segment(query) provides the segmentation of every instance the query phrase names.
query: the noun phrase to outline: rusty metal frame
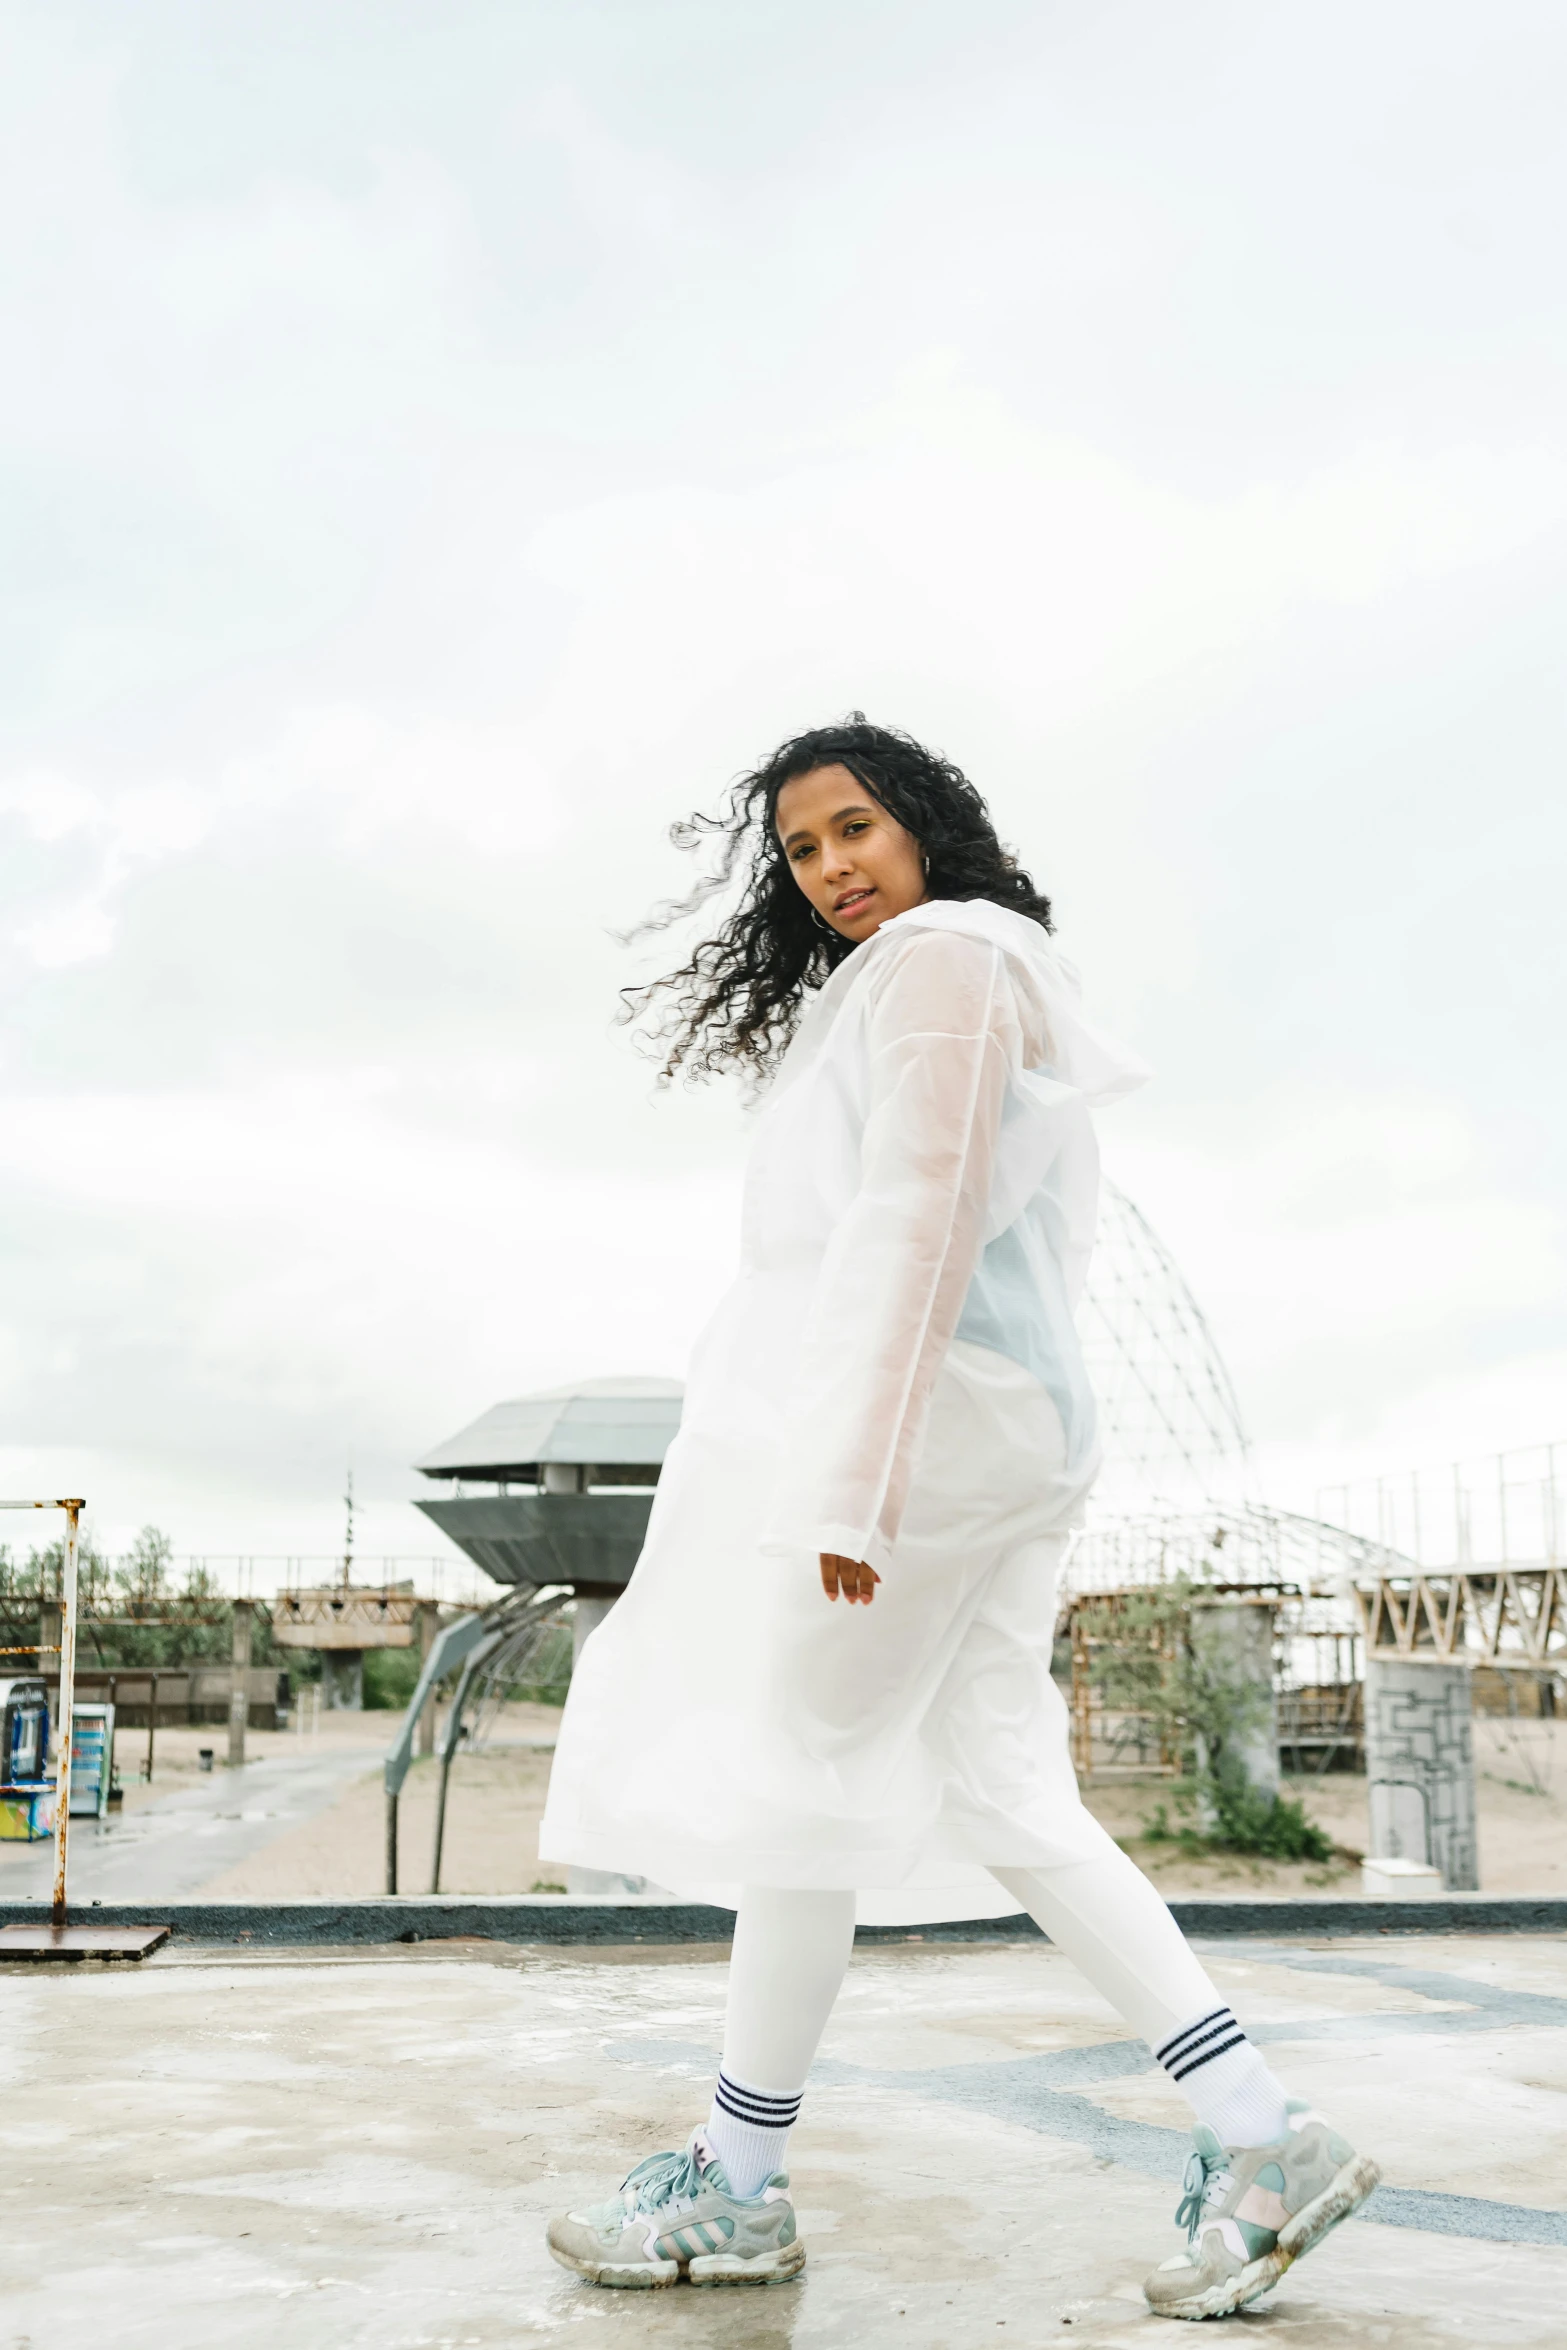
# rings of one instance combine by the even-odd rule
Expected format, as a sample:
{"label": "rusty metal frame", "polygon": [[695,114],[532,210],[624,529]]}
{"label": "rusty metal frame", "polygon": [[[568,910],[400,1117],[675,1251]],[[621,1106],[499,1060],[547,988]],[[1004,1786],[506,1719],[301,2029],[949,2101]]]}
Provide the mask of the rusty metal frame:
{"label": "rusty metal frame", "polygon": [[66,1532],[62,1571],[59,1699],[54,1837],[55,1849],[55,1876],[52,1903],[52,1928],[63,1929],[67,1921],[67,1872],[71,1766],[72,1759],[80,1517],[86,1505],[82,1498],[41,1501],[0,1501],[0,1509],[59,1510],[66,1514]]}
{"label": "rusty metal frame", "polygon": [[[1144,1629],[1120,1642],[1109,1632],[1091,1633],[1088,1628],[1089,1612],[1100,1609],[1108,1622],[1121,1612],[1128,1598],[1145,1596],[1148,1585],[1132,1590],[1083,1594],[1068,1603],[1071,1656],[1071,1744],[1074,1769],[1085,1783],[1093,1778],[1093,1752],[1097,1732],[1101,1745],[1106,1742],[1103,1726],[1109,1713],[1093,1675],[1094,1656],[1098,1650],[1124,1645],[1142,1648],[1163,1668],[1174,1661],[1175,1648]],[[1163,1719],[1148,1709],[1123,1706],[1112,1709],[1122,1722],[1153,1723],[1158,1735],[1158,1762],[1139,1766],[1152,1776],[1178,1777],[1180,1762]]]}
{"label": "rusty metal frame", "polygon": [[[1209,1582],[1192,1588],[1189,1605],[1194,1610],[1219,1604],[1264,1604],[1276,1610],[1274,1677],[1280,1705],[1279,1748],[1321,1747],[1318,1773],[1326,1771],[1336,1753],[1358,1751],[1363,1745],[1361,1680],[1354,1666],[1360,1635],[1346,1627],[1313,1625],[1309,1616],[1321,1603],[1296,1583],[1280,1581]],[[1182,1769],[1178,1746],[1162,1718],[1144,1707],[1106,1707],[1094,1673],[1096,1653],[1109,1647],[1139,1648],[1168,1666],[1176,1652],[1176,1644],[1161,1645],[1151,1630],[1141,1627],[1118,1638],[1113,1626],[1130,1601],[1146,1597],[1153,1584],[1131,1584],[1119,1590],[1090,1590],[1065,1597],[1056,1628],[1071,1639],[1071,1750],[1075,1771],[1085,1783],[1093,1779],[1095,1747],[1109,1748],[1109,1767],[1117,1766],[1117,1742],[1108,1724],[1154,1724],[1158,1731],[1158,1758],[1136,1765],[1144,1776],[1177,1777]],[[1305,1686],[1294,1681],[1289,1660],[1294,1643],[1327,1637],[1334,1641],[1334,1679],[1309,1683],[1314,1705],[1313,1725],[1304,1731],[1297,1719],[1294,1737],[1285,1734],[1285,1710],[1290,1699],[1302,1693]],[[1340,1643],[1349,1643],[1350,1672],[1344,1676]],[[1097,1611],[1100,1623],[1091,1631],[1089,1624]]]}

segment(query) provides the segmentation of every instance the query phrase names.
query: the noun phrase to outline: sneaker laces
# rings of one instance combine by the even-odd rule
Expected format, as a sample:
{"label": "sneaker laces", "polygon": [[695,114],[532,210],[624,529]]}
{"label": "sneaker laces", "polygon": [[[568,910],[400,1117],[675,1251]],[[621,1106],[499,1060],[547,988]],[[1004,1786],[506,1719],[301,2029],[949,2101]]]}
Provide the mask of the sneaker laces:
{"label": "sneaker laces", "polygon": [[703,2184],[694,2140],[681,2150],[650,2156],[630,2172],[623,2183],[622,2192],[626,2198],[628,2214],[642,2212],[652,2216],[669,2205],[694,2202]]}
{"label": "sneaker laces", "polygon": [[1183,2177],[1183,2196],[1175,2214],[1176,2226],[1186,2228],[1188,2243],[1195,2239],[1207,2208],[1221,2201],[1229,2186],[1231,2176],[1223,2149],[1209,2155],[1195,2145],[1187,2160]]}

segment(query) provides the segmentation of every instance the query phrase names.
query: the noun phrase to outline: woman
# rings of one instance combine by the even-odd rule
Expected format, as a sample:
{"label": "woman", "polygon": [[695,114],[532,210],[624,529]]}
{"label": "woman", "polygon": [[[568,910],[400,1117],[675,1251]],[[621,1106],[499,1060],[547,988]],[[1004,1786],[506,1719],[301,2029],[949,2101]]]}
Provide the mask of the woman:
{"label": "woman", "polygon": [[1377,2169],[1279,2089],[1147,1881],[1081,1804],[1069,1762],[1065,1709],[1049,1675],[1060,1563],[1098,1465],[1094,1409],[1071,1316],[1094,1237],[1098,1161],[1089,1112],[1142,1082],[1144,1069],[1084,1020],[1072,970],[1051,944],[1049,905],[999,843],[982,799],[959,771],[910,739],[852,718],[791,740],[733,792],[717,888],[751,858],[736,910],[682,970],[657,987],[670,1072],[773,1074],[747,1174],[741,1273],[701,1339],[634,1580],[583,1652],[566,1710],[540,1846],[552,1861],[641,1874],[681,1895],[737,1908],[723,2055],[711,2113],[683,2150],[642,2161],[607,2204],[550,2223],[554,2257],[600,2285],[782,2281],[804,2265],[780,2157],[861,1919],[895,1923],[1028,1911],[1151,2046],[1198,2116],[1184,2205],[1188,2245],[1147,2280],[1150,2304],[1175,2317],[1217,2316],[1253,2298],[1372,2190]]}

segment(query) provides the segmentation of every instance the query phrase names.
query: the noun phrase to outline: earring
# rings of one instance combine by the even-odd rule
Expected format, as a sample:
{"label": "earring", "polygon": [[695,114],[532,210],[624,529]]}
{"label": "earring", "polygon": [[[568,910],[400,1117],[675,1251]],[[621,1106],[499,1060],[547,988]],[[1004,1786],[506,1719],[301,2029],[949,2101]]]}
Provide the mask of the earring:
{"label": "earring", "polygon": [[836,936],[837,934],[831,925],[823,919],[818,911],[813,907],[810,911],[812,921],[824,932],[831,936]]}

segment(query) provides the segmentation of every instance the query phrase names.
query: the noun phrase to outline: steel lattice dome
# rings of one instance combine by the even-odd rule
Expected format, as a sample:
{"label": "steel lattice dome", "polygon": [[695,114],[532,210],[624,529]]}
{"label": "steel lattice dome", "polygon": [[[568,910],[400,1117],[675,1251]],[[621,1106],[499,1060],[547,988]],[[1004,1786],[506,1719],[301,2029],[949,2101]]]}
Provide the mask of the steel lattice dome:
{"label": "steel lattice dome", "polygon": [[1232,1382],[1206,1320],[1174,1260],[1135,1204],[1111,1183],[1103,1182],[1096,1248],[1077,1319],[1098,1407],[1105,1462],[1095,1497],[1106,1508],[1125,1510],[1157,1505],[1191,1507],[1207,1499],[1243,1500],[1252,1492],[1248,1447]]}

